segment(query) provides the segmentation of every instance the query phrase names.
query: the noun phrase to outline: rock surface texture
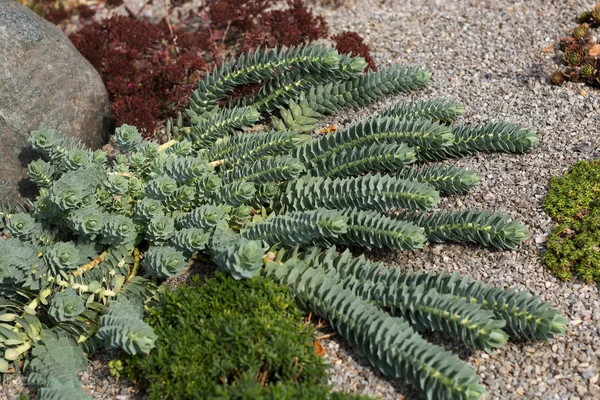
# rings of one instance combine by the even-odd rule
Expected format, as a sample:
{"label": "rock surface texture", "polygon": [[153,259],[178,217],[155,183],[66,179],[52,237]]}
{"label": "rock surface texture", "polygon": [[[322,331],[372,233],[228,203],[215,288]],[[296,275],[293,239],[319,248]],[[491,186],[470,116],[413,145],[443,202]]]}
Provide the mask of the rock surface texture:
{"label": "rock surface texture", "polygon": [[66,36],[54,25],[42,19],[26,7],[12,0],[0,0],[0,198],[0,202],[19,201],[35,192],[35,188],[27,179],[27,162],[39,157],[28,150],[26,142],[29,132],[43,126],[79,140],[95,150],[107,141],[111,123],[108,95],[99,74],[85,58],[81,56]]}

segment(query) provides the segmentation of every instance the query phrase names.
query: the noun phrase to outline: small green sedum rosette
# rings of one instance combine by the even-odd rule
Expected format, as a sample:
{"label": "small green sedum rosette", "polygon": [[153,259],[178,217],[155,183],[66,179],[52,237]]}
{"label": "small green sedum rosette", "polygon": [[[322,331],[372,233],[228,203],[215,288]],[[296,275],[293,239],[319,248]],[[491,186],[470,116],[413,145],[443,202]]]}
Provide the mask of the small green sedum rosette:
{"label": "small green sedum rosette", "polygon": [[228,246],[216,250],[214,260],[220,269],[231,274],[234,279],[247,279],[253,277],[263,264],[262,260],[267,249],[261,240],[249,240],[242,237],[239,241]]}
{"label": "small green sedum rosette", "polygon": [[124,153],[126,153],[138,150],[143,139],[141,135],[136,127],[125,124],[120,127],[116,129],[114,137],[116,144],[117,148]]}
{"label": "small green sedum rosette", "polygon": [[182,252],[187,256],[191,255],[198,251],[203,250],[208,242],[208,236],[204,230],[196,228],[184,228],[176,233],[170,240],[170,244],[172,245]]}
{"label": "small green sedum rosette", "polygon": [[162,201],[168,198],[174,193],[177,188],[177,182],[173,179],[166,176],[163,176],[156,178],[149,182],[145,190],[146,194],[149,198],[158,200]]}
{"label": "small green sedum rosette", "polygon": [[48,313],[58,322],[73,321],[85,310],[84,300],[78,295],[76,291],[71,288],[67,288],[67,289],[54,295],[51,301]]}
{"label": "small green sedum rosette", "polygon": [[78,148],[74,148],[76,149],[69,150],[64,158],[63,165],[67,170],[71,171],[76,170],[82,167],[90,162],[91,154],[89,151]]}
{"label": "small green sedum rosette", "polygon": [[30,214],[26,213],[17,213],[19,214],[14,214],[7,219],[7,227],[12,236],[19,239],[28,240],[30,239],[31,235],[35,228],[35,220]]}
{"label": "small green sedum rosette", "polygon": [[72,242],[55,242],[53,246],[46,251],[44,255],[44,260],[50,269],[56,274],[60,272],[69,272],[77,269],[81,261],[80,258],[79,251]]}
{"label": "small green sedum rosette", "polygon": [[175,233],[174,222],[172,218],[165,216],[158,216],[151,219],[147,227],[147,238],[153,242],[157,244],[161,244],[165,242],[172,237]]}
{"label": "small green sedum rosette", "polygon": [[183,253],[170,246],[156,246],[149,249],[145,254],[142,265],[145,268],[147,276],[160,278],[162,279],[171,277],[179,274],[186,264],[186,259]]}
{"label": "small green sedum rosette", "polygon": [[123,215],[117,214],[109,217],[109,218],[103,229],[103,244],[119,245],[134,242],[138,234],[136,230],[134,222],[129,218]]}
{"label": "small green sedum rosette", "polygon": [[106,182],[106,185],[108,192],[114,195],[123,195],[127,193],[129,189],[129,180],[127,177],[120,175],[108,175],[108,178]]}
{"label": "small green sedum rosette", "polygon": [[91,206],[93,207],[86,207],[75,210],[70,214],[69,221],[73,230],[79,234],[87,237],[93,240],[101,233],[109,217],[109,216],[98,207]]}
{"label": "small green sedum rosette", "polygon": [[152,199],[148,198],[144,198],[144,199],[138,202],[137,203],[134,209],[134,219],[147,223],[153,218],[156,217],[164,216],[165,214],[162,204],[159,200]]}
{"label": "small green sedum rosette", "polygon": [[31,132],[30,136],[27,141],[28,145],[34,149],[48,156],[57,145],[61,142],[57,133],[55,130],[49,130],[45,128],[41,127],[39,130],[35,130]]}
{"label": "small green sedum rosette", "polygon": [[40,187],[50,187],[53,182],[53,176],[56,170],[56,168],[51,164],[42,160],[36,160],[31,162],[28,166],[28,174],[32,182],[33,182]]}

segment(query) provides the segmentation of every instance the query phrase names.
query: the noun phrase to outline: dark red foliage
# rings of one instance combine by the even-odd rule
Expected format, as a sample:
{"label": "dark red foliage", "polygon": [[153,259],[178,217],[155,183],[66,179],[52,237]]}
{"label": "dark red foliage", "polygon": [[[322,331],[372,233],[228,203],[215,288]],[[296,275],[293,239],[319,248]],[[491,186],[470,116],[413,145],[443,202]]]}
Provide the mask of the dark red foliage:
{"label": "dark red foliage", "polygon": [[53,1],[44,0],[43,13],[44,18],[53,23],[58,24],[69,18],[71,14],[68,10],[67,11],[62,3],[57,3],[57,4]]}
{"label": "dark red foliage", "polygon": [[123,4],[124,2],[124,0],[106,0],[106,4],[108,8],[112,8],[117,7]]}
{"label": "dark red foliage", "polygon": [[121,95],[112,102],[112,109],[113,117],[117,122],[118,125],[126,124],[133,125],[137,127],[148,136],[151,133],[157,128],[158,121],[160,120],[160,108],[161,104],[159,100],[152,94],[144,96],[140,95],[136,90],[133,95]]}
{"label": "dark red foliage", "polygon": [[207,4],[209,8],[208,12],[208,16],[214,28],[225,28],[229,26],[242,31],[247,31],[255,26],[255,18],[277,2],[277,0],[208,0]]}
{"label": "dark red foliage", "polygon": [[85,26],[70,37],[74,44],[99,72],[106,84],[112,104],[113,115],[118,125],[126,124],[135,125],[147,135],[151,134],[165,118],[170,117],[185,106],[199,76],[199,72],[208,68],[200,49],[190,46],[178,54],[172,43],[168,28],[123,16],[116,16],[107,20]]}
{"label": "dark red foliage", "polygon": [[335,43],[335,48],[340,53],[348,53],[352,56],[360,56],[364,58],[368,65],[366,69],[370,69],[376,72],[377,68],[373,59],[370,54],[370,50],[368,46],[364,44],[364,40],[358,33],[350,31],[345,31],[340,34],[331,36],[331,38]]}
{"label": "dark red foliage", "polygon": [[327,24],[323,17],[313,15],[310,9],[306,8],[302,0],[286,0],[288,8],[283,10],[275,10],[264,12],[259,16],[257,24],[247,33],[242,46],[242,53],[260,47],[274,47],[280,45],[290,46],[313,41],[327,36],[328,32]]}
{"label": "dark red foliage", "polygon": [[263,85],[263,84],[259,83],[250,84],[242,85],[235,87],[228,101],[231,101],[232,104],[237,104],[241,99],[253,97],[253,96],[257,95]]}
{"label": "dark red foliage", "polygon": [[93,10],[86,5],[82,4],[78,6],[77,5],[76,10],[80,17],[86,20],[92,19],[96,12],[97,11]]}
{"label": "dark red foliage", "polygon": [[[138,18],[131,10],[127,10],[128,16],[117,16],[100,21],[92,21],[97,9],[82,5],[66,10],[61,4],[57,9],[55,0],[38,0],[36,6],[40,7],[47,18],[59,23],[75,14],[79,16],[83,28],[69,37],[78,49],[100,73],[106,85],[112,105],[113,116],[117,125],[128,124],[135,125],[147,136],[152,135],[165,118],[174,117],[176,113],[186,107],[190,94],[206,71],[220,64],[222,58],[239,54],[259,46],[268,47],[300,45],[327,36],[327,23],[322,17],[313,15],[301,0],[206,0],[202,6],[188,10],[185,14],[177,7],[192,0],[171,0],[168,12],[172,17],[170,26],[165,18],[155,25]],[[229,101],[253,95],[260,89],[261,83],[237,87]],[[348,51],[358,49],[360,55],[369,54],[360,37]],[[108,8],[113,8],[123,4],[123,0],[97,0]],[[152,0],[146,0],[146,5],[152,4]],[[285,7],[277,7],[283,3]]]}
{"label": "dark red foliage", "polygon": [[[35,0],[28,4],[34,11],[49,21],[57,25],[62,24],[70,19],[74,15],[79,15],[80,18],[84,20],[89,20],[95,15],[96,11],[91,9],[90,7],[84,4],[78,4],[74,2],[64,2],[53,0]],[[111,0],[114,1],[124,1],[122,0]]]}

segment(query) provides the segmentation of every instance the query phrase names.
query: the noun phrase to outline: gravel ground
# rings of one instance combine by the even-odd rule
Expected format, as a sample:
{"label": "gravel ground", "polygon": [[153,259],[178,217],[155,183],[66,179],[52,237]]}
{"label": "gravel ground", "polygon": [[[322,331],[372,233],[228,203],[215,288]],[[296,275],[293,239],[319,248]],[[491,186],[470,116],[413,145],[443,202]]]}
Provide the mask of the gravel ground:
{"label": "gravel ground", "polygon": [[[439,206],[443,208],[486,209],[507,213],[528,225],[528,237],[517,250],[500,252],[472,246],[432,245],[415,252],[376,252],[372,257],[400,268],[460,272],[502,287],[513,287],[531,292],[561,309],[570,320],[567,335],[550,343],[520,344],[512,343],[491,354],[480,352],[468,353],[465,348],[435,335],[432,339],[461,355],[476,369],[488,391],[486,399],[585,399],[600,398],[600,302],[598,286],[574,282],[563,283],[552,276],[540,262],[540,255],[552,222],[541,207],[550,176],[563,174],[576,160],[598,158],[600,115],[599,91],[578,84],[568,83],[562,87],[550,86],[547,76],[555,68],[558,54],[542,51],[575,25],[573,19],[583,10],[592,6],[594,2],[554,1],[440,1],[381,1],[357,0],[337,9],[315,7],[315,11],[325,16],[333,33],[352,29],[363,35],[379,65],[398,63],[424,66],[433,72],[433,80],[427,89],[416,94],[420,98],[446,97],[463,104],[466,109],[465,122],[476,123],[500,119],[522,124],[536,130],[541,139],[541,146],[527,155],[485,154],[458,160],[457,165],[476,171],[481,176],[481,184],[468,195],[445,198]],[[333,369],[331,380],[335,387],[349,392],[376,395],[386,399],[419,398],[416,394],[396,381],[387,379],[376,373],[341,340],[331,340],[326,346]],[[396,99],[388,99],[371,108],[375,111]]]}
{"label": "gravel ground", "polygon": [[[542,145],[527,155],[485,154],[458,160],[457,165],[476,171],[481,177],[481,184],[468,195],[446,198],[439,205],[444,208],[487,209],[506,213],[528,225],[528,237],[517,250],[500,252],[472,246],[432,245],[415,252],[371,252],[371,257],[398,268],[455,271],[501,286],[526,290],[559,307],[570,320],[567,335],[549,343],[512,343],[492,353],[470,352],[462,346],[438,335],[428,337],[456,353],[476,368],[488,392],[484,399],[600,399],[600,302],[598,285],[558,281],[541,265],[540,254],[553,221],[543,213],[541,205],[551,176],[562,174],[578,159],[591,159],[598,156],[600,116],[599,92],[579,84],[568,83],[561,87],[551,86],[546,78],[556,65],[557,53],[542,51],[575,25],[573,18],[581,11],[592,6],[594,2],[528,0],[462,1],[422,0],[348,0],[339,8],[331,8],[325,0],[313,9],[328,20],[333,34],[350,29],[361,33],[372,50],[378,65],[396,63],[420,65],[434,72],[430,87],[414,95],[420,98],[446,97],[463,104],[466,109],[465,122],[476,123],[501,119],[521,124],[537,130]],[[343,341],[335,337],[322,341],[332,368],[331,382],[337,390],[378,396],[385,399],[417,399],[419,394],[396,380],[387,379],[375,371]],[[116,382],[107,372],[105,354],[94,358],[81,379],[95,399],[124,399],[143,398],[127,381]],[[377,103],[368,110],[340,115],[331,122],[343,124],[409,96],[401,96]],[[22,388],[22,380],[12,377],[0,391],[0,399],[13,399]]]}

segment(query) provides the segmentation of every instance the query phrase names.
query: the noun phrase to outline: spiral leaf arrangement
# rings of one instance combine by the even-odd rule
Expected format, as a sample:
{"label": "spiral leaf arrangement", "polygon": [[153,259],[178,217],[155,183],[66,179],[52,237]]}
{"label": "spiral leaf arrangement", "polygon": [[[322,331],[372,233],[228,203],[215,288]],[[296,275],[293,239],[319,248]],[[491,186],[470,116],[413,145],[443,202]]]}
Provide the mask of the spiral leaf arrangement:
{"label": "spiral leaf arrangement", "polygon": [[[346,107],[360,107],[386,94],[418,90],[428,83],[431,74],[419,68],[392,67],[363,75],[364,59],[342,56],[327,46],[289,48],[257,50],[206,75],[194,93],[184,117],[166,123],[171,139],[162,145],[143,140],[135,127],[121,126],[114,137],[121,152],[110,164],[102,151],[91,152],[51,130],[41,128],[30,135],[29,143],[43,158],[30,164],[30,176],[41,190],[30,211],[13,207],[0,207],[0,297],[0,342],[7,349],[0,365],[2,372],[33,349],[30,383],[42,388],[39,398],[52,398],[55,382],[46,360],[60,359],[72,391],[66,398],[81,399],[74,381],[83,359],[100,347],[119,348],[133,355],[150,352],[157,337],[143,320],[143,305],[156,294],[158,283],[181,272],[192,258],[208,259],[238,280],[264,273],[287,285],[308,310],[331,321],[333,327],[385,374],[405,380],[424,392],[428,399],[476,399],[485,391],[474,372],[455,356],[427,342],[418,332],[436,330],[460,339],[473,348],[488,350],[504,345],[508,335],[533,340],[548,340],[564,332],[566,321],[549,305],[522,293],[498,289],[454,275],[403,274],[335,250],[333,245],[396,249],[419,249],[427,242],[468,242],[499,249],[513,249],[525,236],[524,225],[489,211],[434,211],[441,195],[466,193],[479,182],[475,173],[453,166],[427,163],[486,151],[529,152],[539,140],[532,131],[503,121],[474,127],[451,124],[463,113],[461,107],[449,101],[431,100],[399,104],[379,114],[320,137],[310,136],[320,118]],[[236,86],[260,82],[268,88],[228,109],[221,105]],[[256,134],[243,130],[269,117],[272,124]],[[61,360],[65,353],[74,360]]]}
{"label": "spiral leaf arrangement", "polygon": [[562,61],[566,65],[552,72],[550,79],[553,84],[560,85],[566,80],[576,82],[585,82],[592,86],[600,87],[600,47],[594,29],[600,27],[600,2],[594,5],[591,10],[583,12],[578,19],[579,24],[571,32],[571,34],[560,39],[559,48],[562,52]]}

